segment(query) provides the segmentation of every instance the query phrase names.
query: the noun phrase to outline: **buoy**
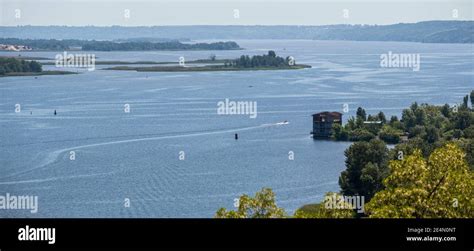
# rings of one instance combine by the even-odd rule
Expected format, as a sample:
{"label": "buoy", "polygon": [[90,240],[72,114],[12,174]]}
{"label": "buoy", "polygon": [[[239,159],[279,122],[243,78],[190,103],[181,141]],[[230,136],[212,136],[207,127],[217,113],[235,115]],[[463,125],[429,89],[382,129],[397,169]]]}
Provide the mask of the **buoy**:
{"label": "buoy", "polygon": [[239,134],[235,133],[235,140],[238,140],[238,135]]}
{"label": "buoy", "polygon": [[55,109],[54,111],[54,115],[57,115],[57,113]]}

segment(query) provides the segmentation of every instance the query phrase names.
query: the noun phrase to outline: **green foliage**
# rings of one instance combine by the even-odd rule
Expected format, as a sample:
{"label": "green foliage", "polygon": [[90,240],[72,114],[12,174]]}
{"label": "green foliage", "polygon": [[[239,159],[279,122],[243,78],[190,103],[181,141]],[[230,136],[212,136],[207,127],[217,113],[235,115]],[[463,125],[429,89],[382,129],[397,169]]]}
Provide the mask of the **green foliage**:
{"label": "green foliage", "polygon": [[[340,175],[338,183],[344,196],[364,196],[369,203],[365,206],[365,211],[369,217],[382,218],[474,218],[474,212],[474,110],[463,104],[469,101],[465,97],[459,109],[453,109],[449,105],[437,106],[415,103],[403,111],[401,120],[394,116],[387,122],[383,113],[368,116],[362,108],[358,109],[356,117],[349,118],[345,126],[334,124],[332,130],[332,137],[337,140],[348,140],[359,141],[352,144],[345,152],[346,169]],[[304,206],[295,212],[294,217],[299,218],[346,218],[358,216],[351,210],[334,210],[326,207],[323,202]],[[245,218],[254,215],[251,210],[247,214],[240,209],[236,211],[219,210],[215,217],[224,217]],[[363,121],[381,121],[381,127],[376,131],[379,139],[374,139],[375,135],[369,131],[377,129],[374,125]],[[385,142],[397,143],[393,149],[387,150]],[[401,135],[409,135],[408,141],[399,143]],[[474,91],[470,93],[471,103]],[[327,193],[325,199],[334,193]]]}
{"label": "green foliage", "polygon": [[409,128],[409,137],[412,138],[418,137],[423,138],[426,136],[426,128],[424,126],[416,125],[416,126]]}
{"label": "green foliage", "polygon": [[465,109],[469,107],[468,106],[469,96],[467,95],[463,97],[463,102],[461,108]]}
{"label": "green foliage", "polygon": [[86,43],[82,45],[82,50],[91,51],[136,51],[159,50],[231,50],[240,49],[237,43],[233,42],[200,43],[193,44],[181,43],[177,41],[163,42],[158,43],[148,42],[124,42],[120,43],[109,41],[92,41]]}
{"label": "green foliage", "polygon": [[289,62],[289,58],[285,58],[277,56],[276,55],[274,51],[269,51],[267,55],[258,55],[250,57],[247,55],[243,55],[238,59],[235,60],[231,65],[235,67],[241,68],[245,68],[268,67],[286,67],[290,66]]}
{"label": "green foliage", "polygon": [[241,49],[237,43],[231,41],[227,42],[203,43],[190,44],[186,43],[181,43],[178,41],[174,40],[158,42],[142,41],[121,41],[123,42],[109,41],[83,40],[71,39],[58,40],[54,39],[28,39],[6,38],[0,38],[0,44],[10,44],[25,45],[34,49],[47,50],[60,51],[82,48],[82,50],[91,51],[133,51],[156,50],[230,50]]}
{"label": "green foliage", "polygon": [[406,129],[411,128],[413,128],[415,125],[416,127],[416,118],[414,113],[412,109],[404,109],[402,112],[402,119],[401,121]]}
{"label": "green foliage", "polygon": [[474,137],[470,137],[472,138],[463,138],[454,142],[466,153],[466,160],[469,166],[471,171],[474,171]]}
{"label": "green foliage", "polygon": [[465,154],[455,143],[450,143],[435,150],[430,156],[428,160],[424,159],[420,150],[415,150],[413,154],[405,157],[402,161],[390,161],[390,167],[391,173],[384,181],[385,189],[378,192],[366,206],[366,212],[370,217],[377,218],[470,218],[474,217],[474,179],[472,171],[470,171],[464,158]]}
{"label": "green foliage", "polygon": [[426,133],[423,139],[428,143],[430,144],[434,143],[438,141],[440,137],[440,134],[439,129],[431,125],[430,125],[426,127]]}
{"label": "green foliage", "polygon": [[385,178],[388,173],[387,163],[389,158],[388,149],[383,141],[374,139],[369,142],[357,142],[351,145],[345,152],[346,160],[345,159],[346,169],[341,174],[339,178],[339,184],[343,195],[351,196],[355,195],[364,196],[368,200],[378,191],[383,188],[382,180]]}
{"label": "green foliage", "polygon": [[441,108],[441,112],[444,117],[449,118],[450,118],[452,113],[451,111],[451,107],[447,104],[443,105]]}
{"label": "green foliage", "polygon": [[360,118],[364,121],[368,120],[367,119],[366,111],[361,107],[358,107],[356,112],[356,116]]}
{"label": "green foliage", "polygon": [[224,208],[220,208],[216,213],[215,217],[218,218],[282,218],[287,216],[283,208],[277,207],[275,200],[275,195],[270,188],[263,188],[262,190],[256,193],[254,197],[251,197],[245,194],[239,198],[239,203],[238,207],[236,211],[232,210],[227,210]]}
{"label": "green foliage", "polygon": [[464,129],[463,134],[464,137],[470,139],[474,139],[474,124],[473,124],[468,127],[469,128]]}
{"label": "green foliage", "polygon": [[347,129],[339,124],[337,123],[335,123],[332,125],[332,129],[331,134],[333,139],[343,141],[348,140],[349,136]]}
{"label": "green foliage", "polygon": [[454,114],[454,128],[457,129],[463,130],[467,128],[472,124],[474,124],[474,114],[473,112],[466,109],[462,109],[460,108],[458,112]]}
{"label": "green foliage", "polygon": [[354,130],[349,132],[349,140],[354,141],[369,141],[375,138],[375,135],[368,131],[368,130],[360,128],[358,128]]}
{"label": "green foliage", "polygon": [[[334,131],[334,134],[338,132],[343,135],[347,132],[349,141],[368,141],[372,139],[377,135],[378,138],[390,144],[399,143],[401,135],[407,135],[410,140],[408,144],[416,143],[415,148],[422,150],[423,155],[427,156],[437,147],[443,145],[446,141],[464,138],[473,138],[473,128],[469,129],[474,123],[474,110],[465,105],[469,99],[469,95],[464,97],[462,105],[455,108],[448,105],[438,106],[414,103],[407,109],[403,109],[401,120],[393,115],[387,123],[384,114],[380,112],[375,115],[368,115],[365,121],[379,121],[382,123],[372,123],[364,122],[364,118],[366,114],[364,109],[360,107],[357,110],[357,116],[349,118],[347,124],[338,131]],[[345,138],[333,135],[334,140],[345,140]]]}
{"label": "green foliage", "polygon": [[378,137],[379,135],[379,139],[380,139],[387,143],[392,144],[396,144],[400,142],[400,136],[403,134],[402,131],[394,128],[389,125],[384,125],[380,131]]}
{"label": "green foliage", "polygon": [[67,50],[72,46],[79,43],[77,41],[80,41],[78,40],[67,40],[45,39],[28,39],[8,38],[0,38],[0,44],[5,44],[24,45],[30,47],[34,49],[49,50],[62,51]]}
{"label": "green foliage", "polygon": [[355,216],[353,209],[351,209],[352,205],[345,203],[339,208],[330,208],[326,206],[327,201],[335,195],[339,197],[342,195],[335,193],[330,192],[325,195],[323,202],[315,204],[311,204],[305,205],[295,211],[294,217],[297,218],[354,218]]}
{"label": "green foliage", "polygon": [[471,108],[474,109],[474,90],[472,90],[470,94],[470,96]]}
{"label": "green foliage", "polygon": [[387,120],[384,113],[381,111],[377,114],[376,118],[377,120],[382,122],[382,124],[384,124],[388,121]]}
{"label": "green foliage", "polygon": [[404,131],[404,127],[402,123],[399,121],[397,116],[392,116],[389,122],[390,127],[392,127],[394,129],[401,130],[399,131]]}
{"label": "green foliage", "polygon": [[26,72],[41,72],[42,70],[42,66],[38,62],[34,61],[19,60],[14,58],[4,58],[0,57],[0,75],[4,75],[9,73]]}

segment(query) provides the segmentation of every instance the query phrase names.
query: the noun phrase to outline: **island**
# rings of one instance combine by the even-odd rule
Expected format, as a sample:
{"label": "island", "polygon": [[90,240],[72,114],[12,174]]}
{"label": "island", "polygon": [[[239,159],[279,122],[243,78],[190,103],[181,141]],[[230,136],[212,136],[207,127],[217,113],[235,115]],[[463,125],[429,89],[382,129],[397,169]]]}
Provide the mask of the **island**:
{"label": "island", "polygon": [[128,66],[118,66],[102,69],[105,70],[118,70],[127,71],[150,72],[196,72],[219,71],[237,71],[260,70],[289,70],[311,68],[311,65],[297,64],[296,63],[293,57],[288,57],[284,58],[276,55],[275,51],[269,51],[268,54],[252,56],[244,55],[236,59],[226,59],[216,60],[214,57],[209,60],[200,59],[200,60],[191,61],[191,64],[201,63],[205,65],[199,66],[194,65],[192,66],[187,66],[186,63],[179,65],[164,66],[140,66],[136,67]]}
{"label": "island", "polygon": [[76,74],[75,72],[65,71],[43,71],[42,66],[39,62],[32,60],[28,60],[20,59],[13,57],[0,57],[0,77],[19,76],[29,76],[52,75],[59,75],[72,74]]}
{"label": "island", "polygon": [[30,39],[8,38],[0,38],[0,45],[3,45],[0,50],[21,51],[33,51],[37,50],[56,51],[72,50],[79,51],[150,51],[154,50],[159,51],[188,50],[238,50],[243,49],[234,41],[206,43],[185,43],[175,40],[156,42],[152,40],[136,41],[103,41],[89,40],[67,39],[62,40],[52,39]]}

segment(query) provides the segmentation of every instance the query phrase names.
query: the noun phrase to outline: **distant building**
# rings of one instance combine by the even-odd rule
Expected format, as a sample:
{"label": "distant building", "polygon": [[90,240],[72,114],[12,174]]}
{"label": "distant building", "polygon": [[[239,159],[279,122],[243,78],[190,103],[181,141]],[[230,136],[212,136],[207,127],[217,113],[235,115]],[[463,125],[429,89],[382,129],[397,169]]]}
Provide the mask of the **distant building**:
{"label": "distant building", "polygon": [[313,119],[313,130],[311,133],[313,136],[313,138],[329,138],[331,135],[331,130],[334,123],[336,123],[342,125],[342,114],[338,112],[330,112],[324,111],[326,112],[317,113],[312,115]]}
{"label": "distant building", "polygon": [[27,51],[32,50],[32,48],[28,46],[20,45],[16,45],[0,44],[0,50],[11,51]]}

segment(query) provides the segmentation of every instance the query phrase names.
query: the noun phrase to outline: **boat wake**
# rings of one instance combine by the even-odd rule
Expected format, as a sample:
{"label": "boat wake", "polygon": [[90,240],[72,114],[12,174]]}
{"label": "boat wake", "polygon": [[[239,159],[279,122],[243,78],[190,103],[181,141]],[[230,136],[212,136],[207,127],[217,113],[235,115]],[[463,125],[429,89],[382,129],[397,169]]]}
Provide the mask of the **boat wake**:
{"label": "boat wake", "polygon": [[[70,151],[76,151],[76,150],[110,145],[131,143],[136,142],[149,141],[169,139],[177,138],[196,137],[201,136],[218,134],[231,133],[250,130],[275,126],[282,125],[279,123],[274,123],[272,124],[263,124],[256,126],[237,128],[203,132],[199,132],[180,134],[149,137],[143,137],[130,139],[110,141],[98,143],[88,144],[65,148],[61,149],[48,153],[47,157],[36,167],[10,174],[10,175],[1,177],[2,179],[14,177],[24,174],[46,167],[51,164],[57,161],[61,155]],[[6,184],[6,182],[0,182],[0,184]]]}

